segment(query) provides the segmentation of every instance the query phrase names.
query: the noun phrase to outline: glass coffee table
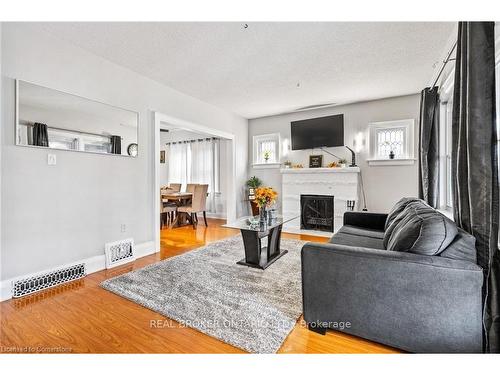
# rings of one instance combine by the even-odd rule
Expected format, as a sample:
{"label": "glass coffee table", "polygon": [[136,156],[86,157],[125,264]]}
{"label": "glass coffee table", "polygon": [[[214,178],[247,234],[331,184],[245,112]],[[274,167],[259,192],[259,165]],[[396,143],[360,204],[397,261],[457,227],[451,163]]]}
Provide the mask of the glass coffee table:
{"label": "glass coffee table", "polygon": [[[265,269],[289,251],[285,250],[281,251],[280,246],[281,231],[283,224],[296,218],[298,216],[290,216],[284,217],[278,214],[275,218],[269,219],[264,223],[259,223],[259,216],[250,216],[241,218],[234,222],[223,225],[225,227],[239,229],[242,235],[245,253],[245,258],[237,262],[237,264],[260,269]],[[261,240],[267,236],[267,247],[262,247]]]}

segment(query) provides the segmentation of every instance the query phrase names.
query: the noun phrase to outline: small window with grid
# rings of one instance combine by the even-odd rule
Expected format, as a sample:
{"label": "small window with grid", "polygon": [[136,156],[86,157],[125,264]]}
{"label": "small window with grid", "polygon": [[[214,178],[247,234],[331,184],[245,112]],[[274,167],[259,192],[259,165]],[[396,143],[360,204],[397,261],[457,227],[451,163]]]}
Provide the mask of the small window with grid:
{"label": "small window with grid", "polygon": [[406,156],[405,143],[406,133],[406,129],[402,127],[397,128],[381,128],[376,130],[377,148],[377,157],[381,159],[391,158],[391,154],[395,158],[403,158]]}
{"label": "small window with grid", "polygon": [[254,164],[272,164],[279,163],[280,156],[279,153],[279,134],[268,134],[264,135],[254,136],[253,141],[253,151],[254,155],[253,156]]}
{"label": "small window with grid", "polygon": [[369,124],[370,140],[370,157],[369,162],[390,162],[391,160],[397,163],[406,162],[413,163],[414,152],[413,148],[414,138],[414,119],[408,119],[406,120],[401,120],[371,123]]}

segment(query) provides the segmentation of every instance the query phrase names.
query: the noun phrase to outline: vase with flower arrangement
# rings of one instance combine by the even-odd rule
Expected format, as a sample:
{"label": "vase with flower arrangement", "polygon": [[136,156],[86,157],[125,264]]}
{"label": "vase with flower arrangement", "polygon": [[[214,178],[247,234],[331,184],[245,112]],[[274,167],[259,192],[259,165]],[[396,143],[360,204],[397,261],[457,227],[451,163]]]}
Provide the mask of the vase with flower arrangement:
{"label": "vase with flower arrangement", "polygon": [[275,202],[277,197],[277,192],[270,187],[258,187],[255,191],[255,197],[254,202],[258,205],[259,209],[259,219],[260,223],[265,224],[267,220],[267,209],[272,206]]}

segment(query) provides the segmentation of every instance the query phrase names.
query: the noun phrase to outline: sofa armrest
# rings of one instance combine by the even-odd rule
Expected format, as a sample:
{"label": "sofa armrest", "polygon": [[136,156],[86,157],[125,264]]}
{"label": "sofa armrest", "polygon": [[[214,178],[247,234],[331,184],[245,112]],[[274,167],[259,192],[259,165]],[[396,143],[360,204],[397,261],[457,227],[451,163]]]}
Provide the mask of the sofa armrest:
{"label": "sofa armrest", "polygon": [[406,253],[330,244],[307,243],[302,250],[303,311],[306,323],[336,329],[337,324],[349,322],[349,327],[343,324],[345,332],[412,352],[480,352],[482,348],[482,312],[481,291],[483,279],[482,269],[472,262]]}
{"label": "sofa armrest", "polygon": [[366,228],[384,231],[385,227],[385,223],[388,215],[383,213],[374,213],[361,211],[359,212],[352,211],[348,211],[344,213],[344,225],[349,225]]}

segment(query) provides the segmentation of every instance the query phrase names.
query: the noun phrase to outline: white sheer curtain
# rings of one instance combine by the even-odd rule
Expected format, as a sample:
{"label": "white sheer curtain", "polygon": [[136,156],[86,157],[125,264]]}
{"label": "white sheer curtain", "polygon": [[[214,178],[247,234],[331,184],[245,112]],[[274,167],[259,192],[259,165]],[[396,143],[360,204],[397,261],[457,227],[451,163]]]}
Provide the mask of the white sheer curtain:
{"label": "white sheer curtain", "polygon": [[216,159],[215,154],[215,140],[211,138],[205,139],[191,143],[191,153],[192,157],[191,164],[191,173],[190,182],[200,184],[208,184],[207,211],[210,212],[216,212],[216,208],[214,200],[215,198],[215,163]]}
{"label": "white sheer curtain", "polygon": [[211,193],[212,189],[214,176],[213,177],[214,167],[214,156],[213,147],[214,145],[212,139],[208,139],[201,141],[196,141],[191,143],[191,157],[190,180],[191,183],[204,184],[209,184],[209,189],[207,190]]}
{"label": "white sheer curtain", "polygon": [[215,200],[219,187],[219,139],[207,138],[193,141],[179,142],[168,144],[166,150],[168,161],[168,183],[182,183],[185,190],[187,183],[208,184],[207,211],[214,213],[216,212],[216,204]]}
{"label": "white sheer curtain", "polygon": [[167,144],[166,152],[168,160],[168,183],[181,183],[184,187],[189,182],[187,177],[190,177],[191,155],[191,144],[187,142],[177,142],[175,143]]}

